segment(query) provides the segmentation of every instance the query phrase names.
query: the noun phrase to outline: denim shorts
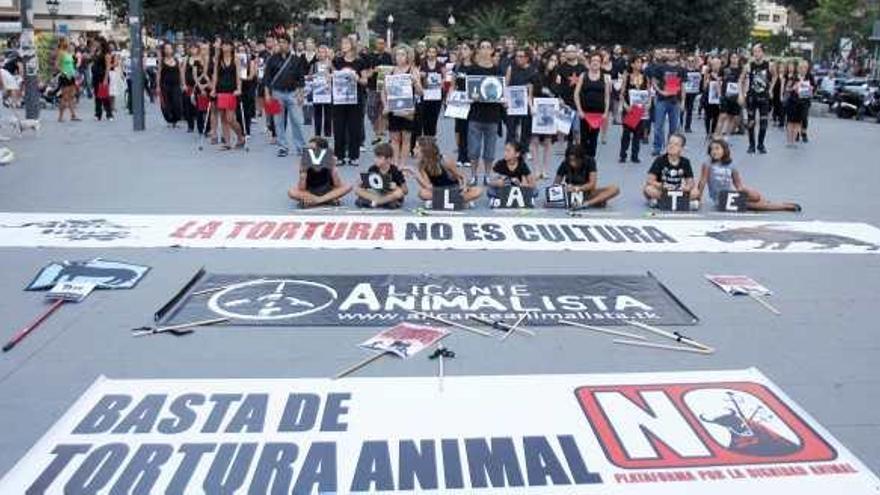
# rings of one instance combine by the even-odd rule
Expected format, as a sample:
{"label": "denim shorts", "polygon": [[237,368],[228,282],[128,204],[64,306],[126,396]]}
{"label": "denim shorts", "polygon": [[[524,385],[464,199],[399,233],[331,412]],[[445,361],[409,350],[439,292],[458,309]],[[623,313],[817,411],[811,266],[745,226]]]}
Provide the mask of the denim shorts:
{"label": "denim shorts", "polygon": [[496,145],[498,137],[498,122],[484,122],[468,121],[468,158],[472,164],[476,164],[478,160],[482,157],[483,161],[491,166],[494,162]]}

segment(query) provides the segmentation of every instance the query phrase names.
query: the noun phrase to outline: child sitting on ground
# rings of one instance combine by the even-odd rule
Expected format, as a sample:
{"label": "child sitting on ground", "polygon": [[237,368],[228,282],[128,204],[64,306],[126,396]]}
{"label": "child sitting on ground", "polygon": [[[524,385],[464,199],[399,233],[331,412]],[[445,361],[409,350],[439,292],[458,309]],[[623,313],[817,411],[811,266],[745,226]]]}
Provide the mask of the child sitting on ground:
{"label": "child sitting on ground", "polygon": [[313,137],[309,142],[302,159],[300,166],[298,183],[288,190],[288,196],[292,199],[299,202],[300,208],[313,207],[323,205],[330,205],[337,206],[341,204],[340,199],[351,191],[351,187],[344,183],[340,177],[336,166],[335,159],[329,149],[326,139],[319,137]]}
{"label": "child sitting on ground", "polygon": [[694,178],[690,161],[682,155],[686,142],[685,135],[678,133],[674,133],[667,139],[666,153],[657,157],[650,168],[643,192],[651,207],[657,207],[660,199],[668,191],[683,191],[691,201],[691,209],[699,209],[699,196],[694,186]]}
{"label": "child sitting on ground", "polygon": [[391,208],[400,208],[408,191],[405,178],[400,169],[392,163],[393,155],[393,149],[389,143],[381,143],[374,147],[375,164],[368,169],[368,177],[374,177],[378,179],[377,183],[381,187],[364,187],[363,184],[354,190],[357,196],[356,205],[363,208],[374,208],[378,207]]}
{"label": "child sitting on ground", "polygon": [[756,190],[745,187],[738,170],[734,165],[729,145],[726,141],[719,139],[713,139],[708,147],[709,162],[702,165],[701,176],[696,191],[696,197],[701,199],[704,188],[708,185],[710,199],[717,204],[722,191],[736,191],[746,195],[746,205],[749,210],[760,211],[782,211],[801,212],[800,204],[790,202],[776,203],[769,202],[762,197],[761,193]]}

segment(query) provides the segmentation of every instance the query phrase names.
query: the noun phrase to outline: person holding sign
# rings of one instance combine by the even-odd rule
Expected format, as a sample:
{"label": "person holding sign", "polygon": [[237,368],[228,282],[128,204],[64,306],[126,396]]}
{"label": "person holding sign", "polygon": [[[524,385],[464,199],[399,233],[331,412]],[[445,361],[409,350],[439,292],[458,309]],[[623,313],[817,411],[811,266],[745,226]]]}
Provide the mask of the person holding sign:
{"label": "person holding sign", "polygon": [[684,123],[685,133],[691,133],[694,107],[697,97],[701,91],[702,75],[700,68],[697,64],[697,58],[692,55],[687,58],[685,66],[686,75],[685,84],[685,99],[683,119]]}
{"label": "person holding sign", "polygon": [[666,125],[667,119],[669,126],[669,135],[675,134],[678,130],[680,121],[681,104],[684,99],[683,84],[682,85],[683,72],[678,64],[678,54],[673,50],[661,56],[659,65],[652,68],[653,87],[655,92],[653,153],[654,157],[660,154],[666,134]]}
{"label": "person holding sign", "polygon": [[341,198],[351,191],[351,187],[343,182],[336,167],[336,160],[330,151],[326,139],[319,137],[313,137],[304,151],[299,173],[299,179],[297,185],[289,189],[288,196],[293,200],[298,201],[302,208],[324,205],[330,205],[339,206]]}
{"label": "person holding sign", "polygon": [[594,158],[586,155],[580,145],[572,145],[566,149],[564,161],[558,167],[554,181],[554,185],[560,185],[565,187],[571,208],[600,207],[606,206],[607,202],[619,194],[619,188],[614,185],[602,187],[598,187],[597,166]]}
{"label": "person holding sign", "polygon": [[380,143],[374,147],[375,164],[369,168],[366,177],[366,184],[356,188],[355,193],[357,197],[356,205],[363,208],[375,208],[379,207],[390,208],[400,208],[408,191],[404,175],[398,167],[392,163],[393,157],[393,147],[387,143]]}
{"label": "person holding sign", "polygon": [[803,209],[799,204],[790,202],[772,203],[765,200],[761,194],[756,190],[745,187],[738,169],[734,165],[729,144],[723,139],[713,139],[708,147],[709,162],[702,165],[700,180],[696,188],[695,198],[701,198],[704,190],[708,185],[709,197],[720,209],[727,209],[724,204],[718,204],[724,198],[730,198],[721,194],[727,192],[737,192],[745,196],[747,209],[757,211],[782,211],[799,212]]}
{"label": "person holding sign", "polygon": [[[483,188],[466,185],[466,179],[460,172],[454,162],[450,160],[444,160],[434,138],[423,136],[417,139],[416,146],[414,150],[419,169],[414,175],[420,187],[419,192],[419,199],[429,202],[433,200],[435,189],[459,188],[462,199],[466,204],[470,204],[481,196]],[[406,169],[409,173],[414,174],[410,169]]]}
{"label": "person holding sign", "polygon": [[445,76],[445,70],[443,65],[438,59],[438,51],[436,46],[428,46],[426,53],[426,58],[422,63],[420,69],[421,78],[420,85],[422,89],[421,98],[419,105],[419,125],[421,125],[421,135],[434,137],[437,133],[437,124],[441,110],[443,97],[442,86]]}
{"label": "person holding sign", "polygon": [[[492,84],[486,87],[493,89],[493,94],[482,94],[483,84],[477,89],[480,99],[472,103],[468,121],[468,153],[469,161],[472,165],[472,178],[469,185],[477,185],[481,163],[484,171],[483,184],[487,183],[489,170],[494,162],[496,144],[498,136],[498,126],[502,119],[502,104],[500,103],[503,89],[500,85]],[[465,69],[467,76],[487,76],[502,77],[501,72],[493,57],[494,50],[491,40],[481,40],[475,64]],[[468,87],[469,92],[473,89]]]}
{"label": "person holding sign", "polygon": [[719,123],[720,129],[719,135],[724,136],[730,134],[736,129],[742,109],[741,96],[742,92],[740,82],[742,70],[740,66],[740,56],[736,53],[730,53],[729,58],[728,65],[724,70],[722,89],[721,114]]}
{"label": "person holding sign", "polygon": [[361,136],[364,118],[365,87],[368,81],[368,74],[369,64],[359,56],[353,41],[350,37],[346,36],[340,40],[340,56],[334,59],[333,66],[335,72],[346,71],[350,72],[356,80],[355,91],[357,95],[354,103],[334,101],[333,111],[334,143],[334,153],[340,164],[344,165],[348,164],[355,167],[359,166]]}
{"label": "person holding sign", "polygon": [[[313,113],[314,135],[329,138],[333,135],[332,118],[332,108],[331,99],[328,97],[330,93],[329,89],[330,80],[329,75],[332,71],[331,55],[330,48],[325,45],[318,46],[317,57],[311,69],[311,73],[313,84],[312,99],[313,105]],[[314,81],[320,80],[322,91],[315,91]]]}
{"label": "person holding sign", "polygon": [[[388,125],[394,156],[394,163],[401,167],[406,166],[409,157],[410,141],[415,123],[415,104],[413,98],[415,94],[421,94],[420,76],[417,68],[413,66],[411,49],[404,46],[398,46],[395,50],[395,66],[386,78],[382,98],[383,110],[389,114]],[[408,75],[407,87],[397,83],[400,79],[405,79]],[[397,102],[401,103],[402,107],[398,107]],[[401,78],[395,76],[406,76]]]}
{"label": "person holding sign", "polygon": [[610,76],[601,72],[602,59],[600,53],[592,53],[589,58],[588,70],[581,75],[575,88],[574,95],[574,100],[579,117],[584,120],[580,127],[580,142],[588,156],[596,157],[599,135],[603,123],[608,117],[611,89]]}
{"label": "person holding sign", "polygon": [[[495,163],[493,167],[493,176],[489,184],[491,187],[487,193],[489,197],[497,197],[500,189],[509,186],[514,186],[524,188],[534,189],[535,185],[535,180],[528,165],[525,162],[524,156],[525,149],[517,142],[507,143],[504,148],[504,158]],[[532,194],[536,194],[535,190]]]}
{"label": "person holding sign", "polygon": [[[456,92],[466,93],[466,79],[467,73],[473,66],[473,55],[474,51],[472,46],[466,42],[461,44],[459,48],[458,63],[453,69],[455,80],[454,87]],[[455,119],[455,130],[457,150],[457,165],[467,168],[471,166],[470,160],[468,154],[468,119]]]}
{"label": "person holding sign", "polygon": [[630,63],[629,71],[623,75],[621,99],[623,118],[623,127],[619,157],[619,163],[625,163],[627,159],[627,151],[631,145],[630,156],[632,163],[640,163],[639,155],[641,143],[641,138],[645,131],[645,127],[650,117],[651,103],[649,95],[649,85],[647,77],[642,73],[643,61],[642,56],[634,56]]}
{"label": "person holding sign", "polygon": [[[520,48],[515,50],[514,62],[507,67],[505,79],[507,88],[518,87],[525,87],[527,94],[526,102],[532,98],[532,89],[531,82],[534,77],[535,70],[532,66],[531,61],[525,49]],[[531,130],[531,119],[527,110],[524,115],[513,115],[511,105],[508,104],[508,114],[505,121],[507,133],[506,142],[518,142],[524,150],[529,145]]]}
{"label": "person holding sign", "polygon": [[379,144],[383,139],[387,125],[387,117],[382,106],[382,100],[380,88],[378,83],[380,67],[392,66],[393,62],[391,54],[386,51],[386,42],[384,38],[378,37],[374,42],[374,51],[368,55],[369,71],[367,94],[367,116],[373,127],[373,132],[374,136],[373,145]]}
{"label": "person holding sign", "polygon": [[648,200],[651,207],[657,207],[661,198],[669,192],[680,192],[682,201],[692,200],[690,204],[692,209],[697,209],[699,205],[698,201],[699,197],[694,186],[694,177],[690,161],[682,155],[686,141],[685,135],[676,132],[668,138],[666,146],[666,153],[656,158],[648,172],[647,181],[643,189],[643,193]]}
{"label": "person holding sign", "polygon": [[[547,177],[547,171],[550,165],[552,147],[556,140],[556,133],[541,134],[533,132],[534,125],[540,122],[535,122],[536,109],[535,98],[556,98],[554,79],[554,73],[559,59],[552,51],[549,55],[545,56],[534,73],[530,83],[532,88],[529,100],[529,110],[532,121],[532,127],[529,131],[531,138],[531,144],[533,163],[538,170],[538,178],[543,179]],[[553,124],[555,129],[555,121]]]}
{"label": "person holding sign", "polygon": [[809,111],[809,103],[813,93],[813,87],[809,73],[809,65],[806,61],[802,61],[798,64],[797,72],[793,77],[789,77],[785,82],[786,100],[787,142],[787,147],[794,147],[802,132],[802,125]]}
{"label": "person holding sign", "polygon": [[721,69],[721,60],[717,57],[712,57],[704,71],[703,80],[703,97],[704,119],[706,138],[713,137],[718,138],[718,123],[721,112],[721,95],[723,80]]}

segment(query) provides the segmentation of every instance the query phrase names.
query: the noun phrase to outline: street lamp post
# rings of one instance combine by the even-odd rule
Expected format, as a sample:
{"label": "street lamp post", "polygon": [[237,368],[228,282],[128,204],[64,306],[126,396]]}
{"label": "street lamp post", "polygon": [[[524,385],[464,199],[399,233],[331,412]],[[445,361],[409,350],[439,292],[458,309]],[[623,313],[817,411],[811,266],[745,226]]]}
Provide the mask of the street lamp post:
{"label": "street lamp post", "polygon": [[60,0],[46,0],[46,5],[51,19],[52,27],[52,31],[53,37],[56,36],[56,17],[60,10]]}
{"label": "street lamp post", "polygon": [[388,25],[386,45],[390,47],[392,46],[393,36],[393,28],[394,18],[393,14],[389,14],[386,20]]}

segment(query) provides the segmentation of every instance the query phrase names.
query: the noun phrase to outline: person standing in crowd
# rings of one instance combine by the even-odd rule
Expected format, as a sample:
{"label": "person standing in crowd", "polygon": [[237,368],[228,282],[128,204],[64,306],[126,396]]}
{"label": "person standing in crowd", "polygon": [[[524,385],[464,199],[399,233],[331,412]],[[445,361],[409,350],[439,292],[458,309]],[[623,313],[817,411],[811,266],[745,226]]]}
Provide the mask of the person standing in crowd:
{"label": "person standing in crowd", "polygon": [[434,138],[423,136],[418,138],[414,153],[419,168],[415,173],[409,168],[403,170],[407,173],[414,175],[419,185],[419,199],[428,202],[432,201],[434,189],[451,188],[460,188],[462,198],[470,207],[482,195],[482,188],[474,186],[467,186],[465,178],[452,160],[444,160]]}
{"label": "person standing in crowd", "polygon": [[194,89],[196,112],[196,119],[197,131],[203,135],[208,131],[207,127],[207,113],[211,105],[212,83],[211,75],[213,71],[208,69],[211,65],[209,56],[210,50],[210,46],[206,43],[202,43],[199,49],[198,56],[194,62],[192,68],[192,73],[194,80]]}
{"label": "person standing in crowd", "polygon": [[[586,66],[579,61],[579,56],[577,46],[569,44],[565,49],[563,61],[559,64],[556,70],[555,84],[556,86],[555,92],[566,106],[572,109],[576,108],[574,95],[575,89],[581,79],[581,75],[587,71]],[[579,136],[580,122],[580,118],[575,120],[568,138],[569,142],[575,139],[575,136]]]}
{"label": "person standing in crowd", "polygon": [[[507,87],[514,86],[527,87],[527,101],[531,101],[533,89],[532,82],[536,76],[527,51],[521,47],[514,51],[514,62],[507,67],[505,79]],[[531,136],[531,117],[527,114],[513,116],[509,114],[506,118],[507,137],[505,142],[510,143],[515,142],[520,144],[521,148],[528,149]]]}
{"label": "person standing in crowd", "polygon": [[780,60],[773,63],[774,71],[776,75],[774,79],[774,83],[771,89],[771,103],[773,120],[776,127],[784,127],[784,110],[782,102],[782,92],[783,82],[785,75],[785,66],[784,62]]}
{"label": "person standing in crowd", "polygon": [[498,53],[499,58],[499,62],[498,64],[503,74],[506,73],[508,69],[516,63],[516,55],[517,47],[516,38],[509,36],[504,39],[504,51]]}
{"label": "person standing in crowd", "polygon": [[117,113],[119,102],[124,101],[127,87],[126,77],[123,68],[123,60],[121,55],[117,53],[111,57],[111,63],[109,79],[111,103],[111,107],[114,113]]}
{"label": "person standing in crowd", "polygon": [[796,146],[796,142],[801,134],[804,118],[809,110],[809,102],[812,97],[813,91],[813,86],[809,74],[809,64],[805,61],[801,61],[798,66],[796,74],[785,81],[786,95],[787,137],[787,146],[792,147]]}
{"label": "person standing in crowd", "polygon": [[277,49],[277,42],[274,34],[268,33],[265,38],[262,50],[258,52],[259,60],[258,67],[258,77],[260,81],[257,98],[257,111],[264,113],[266,125],[266,129],[269,139],[270,144],[277,144],[274,121],[274,117],[263,111],[265,102],[264,98],[266,91],[264,83],[266,66],[270,57],[276,53]]}
{"label": "person standing in crowd", "polygon": [[[313,71],[318,58],[315,42],[312,37],[307,37],[303,45],[304,49],[300,54],[303,64],[304,74],[311,74]],[[304,125],[308,126],[313,124],[314,114],[314,109],[310,92],[306,91],[305,96],[305,102],[303,107]]]}
{"label": "person standing in crowd", "polygon": [[63,123],[65,110],[69,110],[71,121],[77,121],[81,120],[76,116],[75,102],[77,89],[76,82],[76,72],[73,55],[70,51],[69,42],[67,38],[61,37],[58,42],[56,56],[56,69],[59,73],[60,100],[58,104],[58,121]]}
{"label": "person standing in crowd", "polygon": [[623,56],[623,51],[621,45],[615,45],[612,50],[611,61],[612,98],[611,99],[612,105],[611,112],[613,123],[620,124],[621,112],[620,104],[621,102],[621,91],[623,78],[629,67],[626,57]]}
{"label": "person standing in crowd", "polygon": [[[190,43],[187,56],[183,62],[184,78],[183,115],[187,123],[187,132],[191,133],[195,131],[198,116],[195,65],[200,63],[199,47],[198,43]],[[199,129],[203,124],[199,121]]]}
{"label": "person standing in crowd", "polygon": [[382,93],[378,91],[378,77],[379,67],[395,65],[391,55],[387,50],[385,39],[380,37],[375,40],[374,50],[370,55],[368,62],[370,71],[367,86],[367,116],[373,128],[374,137],[373,142],[374,147],[384,139],[388,124],[388,120],[382,104]]}
{"label": "person standing in crowd", "polygon": [[2,85],[4,94],[8,99],[9,103],[12,108],[19,108],[21,105],[21,80],[24,70],[23,62],[21,57],[17,50],[11,50],[7,53],[7,57],[0,72],[2,75]]}
{"label": "person standing in crowd", "polygon": [[[472,102],[468,121],[468,158],[473,167],[471,185],[477,185],[481,167],[483,171],[482,182],[487,185],[489,171],[494,162],[496,144],[498,136],[498,128],[502,119],[502,103],[488,102]],[[474,65],[466,69],[466,75],[471,76],[492,76],[501,77],[502,75],[498,66],[494,64],[493,56],[494,49],[490,40],[480,40],[478,53]]]}
{"label": "person standing in crowd", "polygon": [[234,148],[243,148],[245,144],[245,136],[235,117],[239,107],[239,99],[241,95],[241,88],[240,69],[238,59],[235,55],[233,43],[228,40],[223,40],[220,45],[219,54],[214,69],[213,85],[218,118],[222,124],[224,144],[223,149],[227,150],[232,149],[231,132],[235,133],[238,138]]}
{"label": "person standing in crowd", "polygon": [[250,137],[252,121],[256,116],[256,94],[258,83],[257,63],[250,46],[245,44],[239,46],[238,51],[238,56],[240,67],[240,75],[242,92],[241,97],[241,108],[237,115],[239,124],[243,129],[245,136]]}
{"label": "person standing in crowd", "polygon": [[[798,138],[805,144],[809,142],[807,132],[809,121],[810,108],[812,103],[812,98],[805,98],[801,97],[804,107],[802,114],[802,118],[801,129]],[[806,65],[806,74],[805,79],[810,83],[810,95],[814,94],[817,88],[817,84],[812,72],[812,69],[809,62],[805,60],[802,60],[799,65]],[[802,84],[802,89],[805,89],[800,94],[806,94],[805,90],[806,86]]]}
{"label": "person standing in crowd", "polygon": [[684,98],[683,85],[683,73],[677,62],[678,55],[673,49],[662,55],[658,65],[652,68],[651,76],[655,93],[654,122],[653,155],[657,156],[661,153],[664,141],[666,141],[666,125],[668,120],[669,135],[677,133],[680,120],[681,104]]}
{"label": "person standing in crowd", "polygon": [[360,145],[363,132],[365,93],[365,87],[368,81],[369,65],[357,52],[357,48],[351,38],[343,37],[340,44],[340,55],[333,60],[334,71],[350,71],[355,75],[357,82],[357,104],[334,104],[333,108],[334,136],[334,152],[338,161],[342,166],[348,164],[355,167],[359,167]]}
{"label": "person standing in crowd", "polygon": [[173,44],[168,43],[164,43],[161,48],[161,59],[159,65],[157,77],[159,82],[159,89],[160,105],[164,119],[172,127],[176,127],[179,120],[181,120],[183,108],[182,101],[182,67],[175,56]]}
{"label": "person standing in crowd", "polygon": [[741,76],[742,70],[740,66],[740,59],[738,53],[731,53],[728,60],[728,64],[724,71],[722,89],[721,115],[719,122],[720,130],[719,135],[725,136],[734,132],[738,124],[738,120],[742,110],[740,100],[740,96],[743,92],[741,86]]}
{"label": "person standing in crowd", "polygon": [[720,58],[716,57],[711,58],[708,65],[704,70],[702,81],[703,93],[704,120],[706,139],[712,137],[719,138],[718,129],[718,123],[721,112],[721,97],[723,78]]}
{"label": "person standing in crowd", "polygon": [[[382,94],[382,106],[388,114],[388,125],[393,153],[393,163],[399,167],[406,167],[410,152],[410,140],[415,124],[415,109],[411,108],[401,111],[393,111],[388,100],[389,85],[387,83]],[[413,64],[413,55],[408,47],[400,45],[394,50],[395,64],[389,75],[409,75],[413,89],[413,94],[416,98],[421,92],[420,76],[418,70]]]}
{"label": "person standing in crowd", "polygon": [[[631,60],[629,71],[624,74],[621,90],[621,98],[622,110],[624,117],[632,110],[634,105],[639,103],[633,101],[634,94],[646,96],[650,86],[647,78],[642,71],[643,61],[641,56],[636,55]],[[644,98],[641,107],[642,116],[633,129],[624,124],[622,132],[619,159],[619,163],[625,163],[627,159],[627,153],[629,150],[632,163],[640,163],[639,157],[641,142],[641,136],[648,121],[651,112],[650,103],[650,98]]]}
{"label": "person standing in crowd", "polygon": [[609,87],[611,97],[609,100],[608,113],[609,117],[604,119],[601,125],[600,140],[603,145],[607,143],[607,132],[611,122],[611,118],[613,107],[613,101],[614,91],[612,79],[613,67],[610,54],[604,49],[599,51],[601,59],[601,72]]}
{"label": "person standing in crowd", "polygon": [[[762,154],[766,154],[765,140],[769,119],[771,100],[771,90],[776,81],[776,75],[769,62],[764,57],[764,49],[760,43],[756,43],[752,48],[753,57],[742,73],[740,85],[745,91],[746,97],[747,122],[749,145],[747,153],[754,154],[756,150],[755,129],[755,121],[756,115],[759,120],[758,124],[759,130],[757,142],[757,151]],[[742,103],[742,95],[739,102]]]}
{"label": "person standing in crowd", "polygon": [[698,97],[701,93],[702,79],[703,76],[695,56],[692,55],[687,58],[685,66],[685,89],[684,87],[685,96],[684,111],[682,117],[685,133],[692,133],[692,125],[695,103],[698,103]]}
{"label": "person standing in crowd", "polygon": [[[556,98],[554,79],[558,58],[555,53],[550,53],[543,60],[533,75],[531,82],[532,89],[529,102],[530,113],[534,114],[534,98]],[[542,180],[547,177],[552,151],[552,147],[556,140],[556,135],[531,134],[531,142],[533,163],[538,170],[538,178]]]}
{"label": "person standing in crowd", "polygon": [[[466,92],[466,80],[467,72],[473,67],[473,47],[466,42],[461,44],[459,48],[458,63],[454,68],[454,86],[456,91],[462,92]],[[457,149],[457,165],[463,167],[467,168],[471,166],[470,160],[468,154],[468,119],[455,119],[455,130]]]}
{"label": "person standing in crowd", "polygon": [[222,41],[218,36],[210,47],[209,45],[209,52],[208,73],[211,78],[210,87],[211,91],[210,96],[210,107],[207,116],[208,121],[207,125],[211,144],[218,144],[219,121],[221,112],[217,105],[216,92],[216,79],[215,75],[218,67]]}
{"label": "person standing in crowd", "polygon": [[[332,107],[331,103],[313,103],[313,113],[314,135],[329,138],[333,135]],[[327,82],[327,88],[329,91],[330,77],[332,69],[330,50],[326,45],[321,45],[318,49],[316,61],[312,69],[311,75],[314,77],[320,77]]]}
{"label": "person standing in crowd", "polygon": [[595,158],[596,154],[600,130],[604,121],[608,119],[608,114],[610,107],[610,95],[611,91],[610,76],[603,74],[601,68],[602,59],[600,53],[592,53],[589,58],[589,68],[580,78],[575,88],[574,98],[578,117],[582,120],[580,130],[580,141],[587,156]]}
{"label": "person standing in crowd", "polygon": [[419,119],[417,123],[421,125],[420,134],[432,137],[437,135],[437,127],[442,105],[442,82],[445,76],[445,69],[438,59],[438,52],[436,46],[429,46],[426,52],[425,59],[420,67],[421,85],[423,89],[428,87],[428,82],[432,82],[434,91],[427,93],[423,93],[418,109]]}
{"label": "person standing in crowd", "polygon": [[[292,150],[295,155],[300,154],[305,146],[305,139],[302,128],[303,122],[302,106],[304,99],[303,92],[305,77],[304,61],[291,50],[290,40],[285,33],[277,37],[278,50],[267,60],[263,80],[265,101],[273,99],[279,102],[282,110],[274,116],[275,128],[278,146],[277,157],[286,157]],[[292,141],[288,139],[288,134],[292,135]]]}

